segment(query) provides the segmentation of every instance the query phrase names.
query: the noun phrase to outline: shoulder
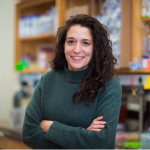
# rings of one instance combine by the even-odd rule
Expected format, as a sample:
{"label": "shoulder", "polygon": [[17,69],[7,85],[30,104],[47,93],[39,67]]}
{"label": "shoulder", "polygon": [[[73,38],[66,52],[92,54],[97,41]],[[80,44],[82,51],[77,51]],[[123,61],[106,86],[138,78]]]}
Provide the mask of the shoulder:
{"label": "shoulder", "polygon": [[118,79],[114,77],[111,78],[111,79],[106,82],[106,90],[110,90],[113,91],[114,90],[121,91],[121,85]]}
{"label": "shoulder", "polygon": [[61,74],[63,72],[60,70],[52,70],[48,71],[42,75],[43,80],[47,80],[57,78],[57,76]]}
{"label": "shoulder", "polygon": [[111,95],[109,96],[114,95],[121,97],[122,93],[122,88],[120,83],[117,78],[113,77],[105,83],[106,89],[98,94],[103,97],[105,95]]}
{"label": "shoulder", "polygon": [[106,101],[109,102],[110,102],[110,100],[116,103],[117,102],[119,104],[121,102],[122,92],[121,84],[119,82],[117,78],[113,77],[105,83],[106,87],[106,88],[105,90],[98,93],[98,96],[99,102],[103,103],[103,99],[106,103]]}
{"label": "shoulder", "polygon": [[60,70],[52,70],[48,71],[42,75],[37,85],[40,86],[45,85],[47,83],[51,82],[51,84],[53,80],[54,82],[56,78],[56,81],[59,77],[62,71]]}

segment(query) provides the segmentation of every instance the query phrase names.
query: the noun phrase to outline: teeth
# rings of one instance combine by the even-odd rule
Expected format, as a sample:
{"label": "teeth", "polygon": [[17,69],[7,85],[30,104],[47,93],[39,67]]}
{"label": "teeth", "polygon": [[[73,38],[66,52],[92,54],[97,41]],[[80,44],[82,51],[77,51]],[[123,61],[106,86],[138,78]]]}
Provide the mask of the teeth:
{"label": "teeth", "polygon": [[82,57],[73,57],[75,59],[79,59],[77,60],[84,58]]}

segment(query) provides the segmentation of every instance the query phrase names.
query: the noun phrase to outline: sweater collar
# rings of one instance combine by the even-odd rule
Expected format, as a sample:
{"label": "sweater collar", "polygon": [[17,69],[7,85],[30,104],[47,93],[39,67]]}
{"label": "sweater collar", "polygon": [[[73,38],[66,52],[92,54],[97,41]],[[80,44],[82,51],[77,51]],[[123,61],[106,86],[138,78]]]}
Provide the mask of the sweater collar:
{"label": "sweater collar", "polygon": [[86,69],[79,71],[74,71],[70,70],[66,67],[64,67],[64,72],[66,80],[68,80],[70,82],[81,82],[81,81],[87,70],[88,69]]}

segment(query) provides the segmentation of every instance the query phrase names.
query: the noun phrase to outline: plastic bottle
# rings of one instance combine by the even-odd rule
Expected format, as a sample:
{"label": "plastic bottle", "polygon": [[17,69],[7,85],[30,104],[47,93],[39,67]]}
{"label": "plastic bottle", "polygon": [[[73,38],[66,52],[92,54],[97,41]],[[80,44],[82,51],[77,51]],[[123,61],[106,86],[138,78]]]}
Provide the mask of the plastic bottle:
{"label": "plastic bottle", "polygon": [[149,120],[148,124],[149,122],[149,127],[147,131],[148,134],[150,134],[150,118]]}
{"label": "plastic bottle", "polygon": [[149,133],[150,135],[150,125],[147,131],[147,133]]}
{"label": "plastic bottle", "polygon": [[24,118],[25,112],[25,106],[26,108],[28,101],[29,103],[28,99],[29,100],[31,95],[29,91],[30,91],[28,87],[26,86],[29,85],[25,82],[21,82],[21,85],[15,93],[13,101],[13,106],[10,111],[10,125],[11,129],[16,130],[21,130],[23,125]]}

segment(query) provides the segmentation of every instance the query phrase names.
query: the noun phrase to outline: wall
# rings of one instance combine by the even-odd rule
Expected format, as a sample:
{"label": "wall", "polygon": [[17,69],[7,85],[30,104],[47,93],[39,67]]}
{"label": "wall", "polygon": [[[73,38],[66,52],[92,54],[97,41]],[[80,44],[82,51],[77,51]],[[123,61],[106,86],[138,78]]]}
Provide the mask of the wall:
{"label": "wall", "polygon": [[0,0],[0,121],[3,120],[9,120],[10,112],[10,110],[12,106],[13,95],[15,90],[15,88],[18,84],[17,79],[17,75],[14,70],[14,4],[15,0]]}

